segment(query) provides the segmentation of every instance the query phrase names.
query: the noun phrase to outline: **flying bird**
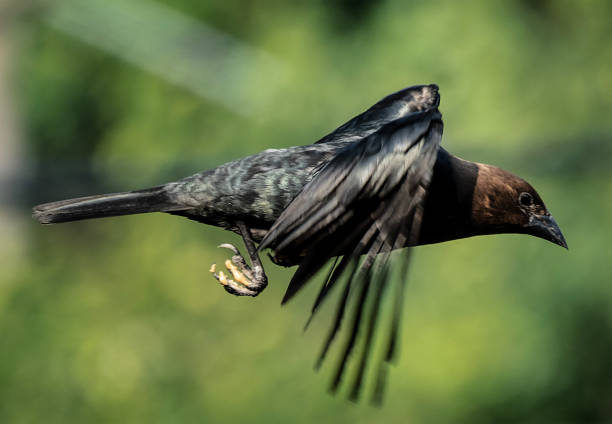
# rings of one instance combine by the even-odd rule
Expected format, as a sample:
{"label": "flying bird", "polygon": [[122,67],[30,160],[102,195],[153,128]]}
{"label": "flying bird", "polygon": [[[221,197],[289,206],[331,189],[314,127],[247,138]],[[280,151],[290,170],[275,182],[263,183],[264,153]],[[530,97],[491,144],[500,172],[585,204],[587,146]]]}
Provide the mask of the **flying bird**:
{"label": "flying bird", "polygon": [[282,302],[288,301],[322,269],[328,270],[311,312],[311,318],[336,286],[342,286],[334,319],[317,365],[321,363],[341,328],[346,314],[351,310],[352,318],[331,387],[334,392],[339,386],[357,342],[362,345],[350,391],[351,399],[359,396],[379,321],[384,295],[395,284],[389,322],[379,361],[374,396],[380,400],[387,363],[395,357],[399,322],[408,258],[399,258],[399,278],[393,276],[390,257],[398,252],[410,252],[410,247],[481,235],[519,232],[541,238],[567,248],[567,244],[556,222],[533,187],[523,179],[495,166],[462,160],[440,147],[443,128],[438,85],[430,84],[409,87],[388,96],[313,144],[281,149],[270,149],[167,184],[143,190],[91,196],[43,204],[33,208],[33,217],[44,224],[149,212],[164,212],[233,231],[243,238],[251,266],[236,247],[228,243],[220,245],[234,253],[225,263],[226,273],[212,265],[210,271],[228,293],[239,296],[257,296],[269,283],[259,256],[263,249],[271,249],[270,259],[277,265],[298,267],[289,284]]}

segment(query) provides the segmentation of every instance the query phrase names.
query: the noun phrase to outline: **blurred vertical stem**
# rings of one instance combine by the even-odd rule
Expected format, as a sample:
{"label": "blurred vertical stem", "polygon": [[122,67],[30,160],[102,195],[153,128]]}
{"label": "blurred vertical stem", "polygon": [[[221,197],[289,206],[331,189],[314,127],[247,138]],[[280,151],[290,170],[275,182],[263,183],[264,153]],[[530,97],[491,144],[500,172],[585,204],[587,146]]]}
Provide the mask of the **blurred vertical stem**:
{"label": "blurred vertical stem", "polygon": [[10,25],[10,17],[14,14],[12,6],[16,3],[10,2],[0,7],[0,16],[4,17],[0,22],[0,241],[0,262],[3,274],[9,275],[19,267],[17,258],[22,257],[23,239],[23,217],[19,217],[16,206],[16,195],[19,191],[20,183],[23,179],[24,169],[26,164],[22,153],[16,121],[10,82],[13,47],[13,42]]}

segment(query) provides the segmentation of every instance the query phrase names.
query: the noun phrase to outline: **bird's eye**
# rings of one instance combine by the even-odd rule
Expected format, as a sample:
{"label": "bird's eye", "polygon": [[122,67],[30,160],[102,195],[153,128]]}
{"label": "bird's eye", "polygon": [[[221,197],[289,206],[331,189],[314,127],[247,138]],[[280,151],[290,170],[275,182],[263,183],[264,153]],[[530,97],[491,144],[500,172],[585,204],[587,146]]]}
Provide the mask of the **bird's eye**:
{"label": "bird's eye", "polygon": [[520,194],[519,198],[519,202],[521,206],[528,207],[532,205],[533,203],[533,199],[531,195],[528,193],[524,192]]}

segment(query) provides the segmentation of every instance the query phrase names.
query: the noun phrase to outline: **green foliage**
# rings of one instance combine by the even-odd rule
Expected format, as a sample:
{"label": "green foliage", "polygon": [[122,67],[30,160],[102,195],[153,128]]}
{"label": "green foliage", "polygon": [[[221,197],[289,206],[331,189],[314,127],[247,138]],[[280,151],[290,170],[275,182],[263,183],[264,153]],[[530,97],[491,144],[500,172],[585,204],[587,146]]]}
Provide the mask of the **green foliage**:
{"label": "green foliage", "polygon": [[36,203],[103,190],[125,190],[157,185],[263,149],[310,143],[390,92],[413,84],[435,82],[441,86],[446,148],[471,159],[498,164],[526,177],[540,192],[562,228],[570,246],[569,252],[539,240],[517,235],[475,238],[417,249],[407,291],[399,363],[391,371],[384,408],[352,405],[325,392],[331,360],[319,375],[311,368],[332,313],[330,304],[306,334],[300,333],[317,288],[312,286],[284,309],[278,306],[291,271],[265,263],[272,285],[256,300],[228,296],[207,273],[210,265],[227,257],[215,245],[237,240],[234,235],[180,218],[156,214],[44,227],[25,220],[19,239],[26,241],[0,276],[0,422],[126,422],[430,422],[609,422],[612,418],[612,297],[609,237],[612,232],[612,178],[609,142],[612,129],[612,7],[610,2],[532,1],[407,2],[392,0],[357,11],[344,1],[301,4],[275,1],[203,2],[183,0],[165,3],[274,56],[288,67],[287,79],[278,81],[267,75],[252,76],[251,96],[271,98],[248,119],[52,29],[36,17],[19,22],[19,47],[13,80],[27,145],[34,168],[32,191],[24,196]]}

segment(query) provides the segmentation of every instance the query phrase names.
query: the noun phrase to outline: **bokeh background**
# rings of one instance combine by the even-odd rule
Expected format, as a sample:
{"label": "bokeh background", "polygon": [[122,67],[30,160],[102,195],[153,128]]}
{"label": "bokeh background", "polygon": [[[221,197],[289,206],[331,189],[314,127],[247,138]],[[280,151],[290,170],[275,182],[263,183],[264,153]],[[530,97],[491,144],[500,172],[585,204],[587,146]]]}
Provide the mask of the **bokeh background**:
{"label": "bokeh background", "polygon": [[[331,0],[302,3],[277,1],[107,0],[34,1],[1,0],[0,17],[0,423],[230,422],[409,423],[612,423],[612,3],[608,1],[361,1]],[[256,300],[228,296],[207,273],[210,265],[227,257],[216,245],[239,240],[230,233],[173,216],[152,214],[42,227],[29,218],[31,205],[63,198],[155,186],[270,147],[309,144],[387,94],[409,85],[434,82],[440,84],[445,125],[444,147],[460,156],[501,166],[532,181],[563,228],[570,252],[538,239],[516,235],[474,238],[416,249],[405,300],[401,336],[401,359],[391,371],[385,404],[380,409],[326,393],[332,361],[317,374],[311,369],[332,312],[328,307],[306,334],[301,331],[317,288],[311,287],[283,309],[279,304],[291,271],[266,264],[272,285]]]}

